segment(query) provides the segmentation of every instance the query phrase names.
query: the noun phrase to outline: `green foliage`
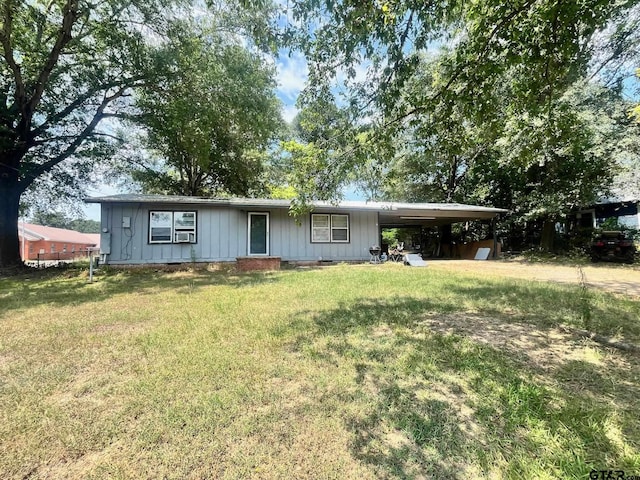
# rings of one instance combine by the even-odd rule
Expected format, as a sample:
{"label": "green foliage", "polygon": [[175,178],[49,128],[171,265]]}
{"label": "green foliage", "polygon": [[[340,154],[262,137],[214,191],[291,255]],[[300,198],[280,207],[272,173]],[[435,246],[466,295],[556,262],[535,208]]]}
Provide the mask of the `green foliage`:
{"label": "green foliage", "polygon": [[609,217],[599,226],[599,230],[610,231],[618,231],[625,232],[628,238],[632,238],[635,242],[640,242],[640,229],[632,228],[623,223],[621,223],[617,217]]}
{"label": "green foliage", "polygon": [[[373,178],[385,178],[380,197],[418,201],[452,201],[487,204],[508,208],[514,213],[510,223],[542,222],[558,218],[575,206],[587,204],[608,191],[622,159],[637,158],[638,131],[627,118],[628,104],[621,95],[621,83],[638,51],[638,1],[614,2],[599,0],[580,2],[533,1],[501,2],[396,2],[368,3],[346,1],[294,2],[293,12],[304,26],[295,38],[310,58],[309,85],[300,100],[303,106],[325,105],[338,93],[344,97],[343,111],[355,133],[327,134],[325,143],[315,145],[318,154],[332,157],[327,175],[339,174],[324,183],[338,187],[355,179],[347,172],[375,172]],[[363,131],[367,131],[366,148],[359,140]]]}
{"label": "green foliage", "polygon": [[314,200],[336,200],[338,196],[338,190],[344,179],[345,175],[352,176],[347,164],[335,161],[335,153],[319,147],[317,142],[302,143],[292,140],[283,142],[282,147],[288,158],[290,165],[290,170],[287,176],[287,183],[295,189],[298,195],[292,202],[292,213],[297,216],[309,211],[309,204]]}
{"label": "green foliage", "polygon": [[628,229],[625,225],[620,223],[618,217],[610,217],[605,220],[600,226],[601,230],[615,231],[622,231]]}
{"label": "green foliage", "polygon": [[39,225],[47,226],[66,229],[73,230],[83,233],[100,233],[100,222],[94,220],[75,218],[77,219],[71,219],[62,213],[37,210],[30,219],[30,222]]}
{"label": "green foliage", "polygon": [[[500,94],[496,91],[496,97],[489,97],[493,106],[492,115],[481,112],[463,98],[435,102],[429,112],[416,112],[408,125],[396,132],[398,139],[394,143],[393,155],[385,187],[388,197],[412,201],[453,202],[469,202],[471,196],[477,192],[478,185],[471,185],[468,178],[474,171],[477,163],[496,158],[495,142],[501,131],[498,120],[500,106],[496,98]],[[407,81],[404,108],[410,108],[409,100],[419,98],[425,99],[435,93],[431,87],[440,74],[438,61],[424,60],[417,68],[413,77]]]}
{"label": "green foliage", "polygon": [[333,95],[329,92],[326,97],[316,99],[314,103],[302,109],[292,122],[292,138],[281,143],[283,163],[278,166],[281,182],[294,188],[298,194],[294,201],[293,211],[295,215],[307,210],[307,205],[314,200],[338,201],[340,187],[355,177],[354,168],[358,164],[356,152],[357,148],[352,146],[358,142],[358,132],[349,121],[348,115],[337,106]]}
{"label": "green foliage", "polygon": [[[72,196],[79,197],[91,178],[101,178],[107,164],[122,147],[122,137],[118,131],[118,120],[133,118],[137,112],[130,97],[137,91],[161,90],[171,84],[169,80],[184,73],[177,70],[188,66],[174,63],[172,69],[166,70],[167,58],[183,19],[198,14],[203,17],[203,4],[192,5],[182,0],[106,0],[98,3],[85,0],[55,1],[8,0],[3,2],[0,14],[0,121],[0,221],[0,267],[20,263],[17,232],[17,221],[20,201],[27,201],[30,206],[54,205]],[[226,38],[243,38],[247,43],[271,52],[276,47],[270,21],[275,6],[269,1],[256,2],[248,13],[244,1],[209,2],[212,17],[225,20]],[[235,62],[236,68],[244,68],[247,63]]]}
{"label": "green foliage", "polygon": [[24,191],[36,182],[68,183],[74,181],[74,174],[87,175],[95,168],[93,161],[114,153],[116,146],[107,129],[97,127],[102,121],[123,115],[126,111],[126,96],[131,89],[141,86],[151,80],[140,75],[153,60],[153,51],[139,26],[144,24],[149,28],[161,28],[173,3],[165,0],[135,1],[109,0],[97,6],[89,2],[30,2],[18,1],[6,2],[2,12],[2,45],[4,61],[0,65],[1,100],[0,111],[4,127],[0,131],[0,153],[5,163],[17,168],[20,191]]}
{"label": "green foliage", "polygon": [[268,196],[273,199],[291,200],[297,197],[297,193],[294,187],[290,186],[283,186],[269,185],[268,188],[269,193]]}
{"label": "green foliage", "polygon": [[[442,96],[474,98],[479,102],[502,74],[511,71],[513,89],[520,104],[543,111],[548,100],[564,90],[587,71],[594,52],[589,46],[593,44],[595,34],[613,20],[620,22],[635,2],[611,2],[607,0],[589,0],[578,4],[552,1],[482,2],[457,1],[442,3],[419,3],[403,0],[391,3],[364,3],[353,0],[292,3],[293,15],[307,28],[297,32],[299,43],[311,59],[309,96],[319,96],[326,92],[325,84],[344,73],[346,79],[343,85],[354,107],[363,110],[381,112],[392,121],[395,115],[408,115],[420,110],[429,111],[431,104]],[[450,55],[443,59],[438,75],[430,85],[436,93],[413,102],[413,109],[397,111],[396,105],[407,81],[413,78],[425,52],[438,45],[449,44],[455,39],[455,45]],[[612,57],[618,59],[625,50],[623,28],[619,28],[616,42],[608,42],[607,46],[615,44],[618,50]],[[369,61],[366,81],[358,81],[356,67],[364,60]]]}
{"label": "green foliage", "polygon": [[382,229],[382,242],[390,246],[394,246],[398,244],[399,238],[399,229],[395,228],[391,229]]}
{"label": "green foliage", "polygon": [[184,21],[174,27],[171,33],[172,42],[167,46],[162,70],[166,72],[165,81],[157,87],[143,90],[135,101],[142,114],[137,120],[146,127],[147,135],[143,144],[159,159],[155,163],[143,162],[134,165],[132,176],[147,192],[199,196],[211,196],[224,194],[247,195],[259,189],[264,152],[280,126],[279,103],[275,95],[275,71],[268,66],[260,55],[232,41],[218,30],[219,26]]}
{"label": "green foliage", "polygon": [[18,206],[25,192],[39,190],[33,197],[51,205],[70,195],[78,195],[82,182],[102,173],[100,161],[112,157],[120,144],[107,125],[128,113],[130,104],[128,97],[132,90],[156,81],[141,74],[154,61],[158,42],[150,42],[148,32],[165,33],[165,26],[176,2],[169,0],[109,0],[97,3],[84,0],[62,1],[42,1],[6,0],[0,11],[0,49],[3,60],[0,64],[0,196],[3,200],[0,210],[0,266],[20,263],[17,232]]}
{"label": "green foliage", "polygon": [[32,215],[30,219],[30,223],[40,225],[53,227],[60,228],[68,228],[69,220],[64,214],[56,212],[48,212],[39,210]]}
{"label": "green foliage", "polygon": [[540,217],[558,218],[573,208],[594,203],[597,198],[609,193],[614,178],[623,159],[636,157],[635,148],[628,145],[632,141],[638,142],[640,130],[629,123],[625,113],[627,105],[617,93],[592,85],[578,84],[558,100],[554,113],[548,120],[536,123],[535,119],[528,119],[526,125],[518,125],[513,129],[529,133],[524,135],[511,135],[512,140],[501,144],[503,158],[508,161],[520,156],[529,162],[523,166],[521,162],[510,162],[516,169],[510,169],[510,174],[518,173],[518,167],[525,175],[518,186],[512,189],[514,203],[518,203],[524,219]]}

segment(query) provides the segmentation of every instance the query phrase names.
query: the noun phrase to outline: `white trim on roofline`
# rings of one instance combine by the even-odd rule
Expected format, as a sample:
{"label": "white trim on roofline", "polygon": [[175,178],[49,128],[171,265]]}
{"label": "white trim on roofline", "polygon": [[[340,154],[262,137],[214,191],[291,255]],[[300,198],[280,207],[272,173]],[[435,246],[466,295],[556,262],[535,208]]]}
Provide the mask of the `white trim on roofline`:
{"label": "white trim on roofline", "polygon": [[[84,198],[85,203],[136,203],[159,204],[186,204],[195,205],[199,204],[247,208],[265,207],[272,208],[289,208],[292,203],[288,200],[282,200],[251,198],[212,198],[162,195],[121,194],[109,196]],[[467,211],[499,214],[509,212],[505,209],[454,203],[410,203],[388,202],[342,201],[337,203],[323,202],[318,201],[310,204],[315,209],[352,210],[387,212],[418,210],[449,211],[454,212]]]}

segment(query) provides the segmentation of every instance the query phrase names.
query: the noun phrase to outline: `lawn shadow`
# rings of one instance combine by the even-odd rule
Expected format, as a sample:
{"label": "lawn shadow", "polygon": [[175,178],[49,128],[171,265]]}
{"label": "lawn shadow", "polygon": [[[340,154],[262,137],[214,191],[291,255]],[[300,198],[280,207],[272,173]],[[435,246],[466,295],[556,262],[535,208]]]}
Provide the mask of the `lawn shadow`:
{"label": "lawn shadow", "polygon": [[[543,282],[525,283],[519,279],[513,282],[488,280],[484,283],[472,285],[460,282],[452,282],[446,286],[450,292],[460,298],[468,299],[479,313],[489,315],[503,315],[506,311],[519,318],[520,321],[547,328],[561,324],[566,324],[588,329],[607,336],[617,335],[632,343],[640,343],[640,324],[637,320],[640,316],[640,302],[634,299],[617,297],[612,294],[591,289],[583,290],[578,285],[558,284],[550,284]],[[584,319],[588,314],[587,326]]]}
{"label": "lawn shadow", "polygon": [[383,478],[390,475],[396,478],[422,478],[426,475],[433,478],[455,478],[465,469],[461,466],[466,456],[466,435],[459,424],[457,412],[451,402],[442,399],[424,398],[424,389],[426,385],[417,384],[400,386],[398,381],[385,377],[372,378],[368,371],[358,382],[359,388],[374,389],[378,392],[376,401],[368,413],[362,416],[353,416],[346,419],[347,428],[353,433],[354,439],[351,446],[355,457],[364,462],[375,467],[376,472]]}
{"label": "lawn shadow", "polygon": [[[321,362],[353,365],[353,391],[345,392],[346,399],[363,395],[362,407],[345,416],[345,425],[353,434],[352,455],[374,467],[381,477],[420,478],[458,478],[483,475],[525,478],[540,476],[585,478],[592,468],[631,468],[638,463],[639,435],[634,415],[638,389],[633,380],[638,365],[632,357],[623,356],[619,363],[604,361],[601,370],[588,362],[565,361],[557,366],[541,366],[532,361],[524,350],[502,348],[499,344],[474,338],[464,329],[443,332],[424,319],[456,310],[451,303],[410,297],[395,297],[386,299],[364,300],[313,315],[315,330],[299,331],[293,348]],[[545,329],[537,321],[519,334],[535,333]],[[615,388],[602,388],[607,376],[618,380]],[[488,338],[500,336],[499,329],[493,329]],[[618,394],[618,403],[611,403],[611,392]],[[556,341],[579,343],[573,339],[563,338]],[[621,432],[622,438],[616,439],[612,432]],[[511,321],[504,317],[493,322]],[[589,381],[581,382],[577,373]]]}
{"label": "lawn shadow", "polygon": [[249,272],[243,273],[219,271],[197,270],[173,272],[156,271],[149,269],[129,271],[106,269],[96,275],[93,283],[89,283],[86,272],[71,269],[54,272],[41,272],[37,271],[0,280],[0,316],[3,312],[45,304],[60,306],[77,305],[85,303],[96,303],[120,294],[148,295],[157,293],[165,290],[187,295],[195,293],[201,289],[219,286],[238,288],[250,287],[261,284],[278,282],[282,275],[274,272]]}

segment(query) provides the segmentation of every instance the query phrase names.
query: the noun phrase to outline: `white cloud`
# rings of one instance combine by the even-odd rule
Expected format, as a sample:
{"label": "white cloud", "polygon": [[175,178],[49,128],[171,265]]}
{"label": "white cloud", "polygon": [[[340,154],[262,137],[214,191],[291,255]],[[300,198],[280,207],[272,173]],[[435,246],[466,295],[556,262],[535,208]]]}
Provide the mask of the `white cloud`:
{"label": "white cloud", "polygon": [[278,78],[278,91],[285,104],[294,103],[301,90],[304,88],[308,77],[308,69],[305,57],[300,53],[295,53],[291,56],[280,56],[277,62]]}
{"label": "white cloud", "polygon": [[284,120],[288,123],[290,123],[294,119],[298,112],[299,111],[297,107],[293,105],[284,105],[282,109],[282,116]]}

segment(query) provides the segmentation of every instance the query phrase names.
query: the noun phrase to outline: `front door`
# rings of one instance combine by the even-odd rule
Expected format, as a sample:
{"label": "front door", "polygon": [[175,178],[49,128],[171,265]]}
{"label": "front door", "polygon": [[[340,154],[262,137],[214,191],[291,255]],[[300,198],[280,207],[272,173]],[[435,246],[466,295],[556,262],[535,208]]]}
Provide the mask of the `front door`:
{"label": "front door", "polygon": [[248,255],[269,255],[269,213],[248,213]]}

